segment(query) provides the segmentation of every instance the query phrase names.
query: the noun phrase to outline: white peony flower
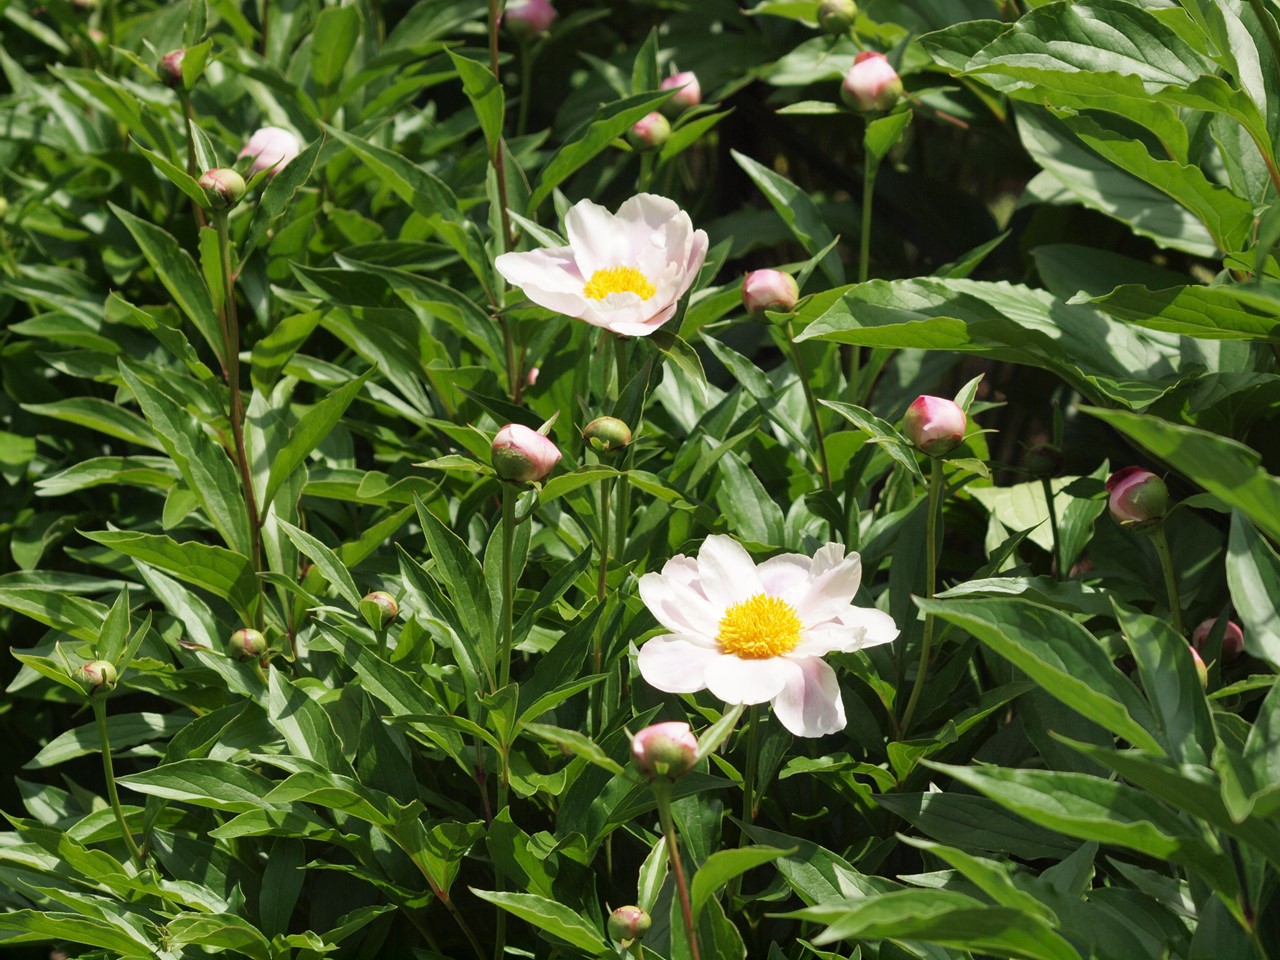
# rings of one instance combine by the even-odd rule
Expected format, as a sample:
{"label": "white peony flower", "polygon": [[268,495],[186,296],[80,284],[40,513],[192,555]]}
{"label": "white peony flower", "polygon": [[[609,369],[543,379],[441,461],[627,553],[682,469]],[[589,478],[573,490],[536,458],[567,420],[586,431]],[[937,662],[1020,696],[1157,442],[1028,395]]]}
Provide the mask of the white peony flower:
{"label": "white peony flower", "polygon": [[264,127],[256,131],[251,137],[248,143],[238,154],[238,158],[253,157],[252,162],[247,175],[251,177],[262,171],[267,171],[269,175],[274,175],[300,153],[301,145],[297,137],[290,131],[276,127]]}
{"label": "white peony flower", "polygon": [[660,573],[650,573],[639,579],[640,594],[648,609],[670,633],[650,640],[639,650],[638,665],[644,680],[661,691],[687,694],[706,689],[729,704],[754,704],[770,701],[780,722],[796,736],[817,737],[844,729],[846,719],[835,672],[821,658],[829,652],[848,652],[892,641],[900,633],[890,616],[876,609],[854,607],[852,601],[860,583],[861,565],[858,554],[845,555],[843,545],[829,542],[811,558],[797,554],[780,555],[757,566],[742,546],[728,536],[708,536],[695,559],[681,555],[669,560]]}
{"label": "white peony flower", "polygon": [[693,229],[690,218],[673,200],[650,194],[639,194],[623,203],[616,214],[586,199],[572,206],[565,219],[569,246],[500,255],[494,265],[507,281],[520,288],[533,303],[625,336],[648,336],[674,315],[679,300],[692,284],[709,249],[706,232]]}

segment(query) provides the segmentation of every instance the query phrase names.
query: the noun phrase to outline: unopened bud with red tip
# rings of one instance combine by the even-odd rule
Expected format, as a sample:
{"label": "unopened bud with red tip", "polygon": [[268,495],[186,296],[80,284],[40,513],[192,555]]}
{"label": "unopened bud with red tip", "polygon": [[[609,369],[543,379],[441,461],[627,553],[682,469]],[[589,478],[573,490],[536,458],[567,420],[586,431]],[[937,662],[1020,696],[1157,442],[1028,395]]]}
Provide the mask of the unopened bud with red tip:
{"label": "unopened bud with red tip", "polygon": [[650,928],[652,920],[649,914],[638,906],[630,905],[617,908],[610,914],[607,925],[610,939],[624,947],[643,938]]}
{"label": "unopened bud with red tip", "polygon": [[1114,519],[1123,526],[1136,528],[1149,525],[1163,518],[1168,510],[1168,490],[1164,481],[1154,473],[1135,466],[1129,466],[1115,472],[1106,482],[1106,488],[1109,493],[1109,510]]}
{"label": "unopened bud with red tip", "polygon": [[666,108],[669,112],[677,112],[699,105],[701,101],[701,89],[697,76],[691,71],[682,71],[662,80],[660,90],[676,90],[677,92],[667,101]]}
{"label": "unopened bud with red tip", "polygon": [[837,35],[845,33],[851,28],[854,23],[857,11],[856,3],[852,0],[821,0],[817,9],[817,20],[823,31],[832,35]]}
{"label": "unopened bud with red tip", "polygon": [[636,150],[641,152],[660,149],[666,142],[671,132],[670,122],[660,112],[650,112],[633,126],[627,134],[627,139]]}
{"label": "unopened bud with red tip", "polygon": [[596,451],[603,452],[615,451],[626,447],[631,443],[632,433],[627,424],[620,419],[606,416],[595,419],[584,428],[583,436]]}
{"label": "unopened bud with red tip", "polygon": [[216,168],[206,172],[199,180],[199,186],[203,189],[215,208],[225,209],[235,206],[244,195],[246,188],[244,178],[234,170],[227,168]]}
{"label": "unopened bud with red tip", "polygon": [[185,49],[177,49],[166,54],[161,59],[158,66],[158,73],[163,82],[170,87],[177,88],[184,86],[182,65],[186,53]]}
{"label": "unopened bud with red tip", "polygon": [[517,37],[524,38],[547,32],[557,16],[557,12],[550,0],[508,0],[501,22]]}
{"label": "unopened bud with red tip", "polygon": [[[1224,660],[1234,659],[1243,652],[1244,644],[1243,632],[1240,626],[1233,621],[1227,620],[1223,629],[1222,644],[1222,655]],[[1192,646],[1198,651],[1203,649],[1218,623],[1216,619],[1204,620],[1193,632]]]}
{"label": "unopened bud with red tip", "polygon": [[793,310],[799,298],[799,288],[796,280],[788,274],[774,269],[762,269],[749,272],[744,279],[742,290],[743,304],[751,316],[762,317],[766,311],[787,312]]}
{"label": "unopened bud with red tip", "polygon": [[243,628],[234,632],[229,641],[229,648],[233,656],[240,660],[247,660],[260,658],[266,653],[267,647],[266,641],[261,632],[253,628]]}
{"label": "unopened bud with red tip", "polygon": [[646,727],[634,735],[631,742],[632,758],[635,765],[649,781],[664,779],[670,781],[677,780],[691,769],[697,761],[698,742],[687,722],[663,722]]}
{"label": "unopened bud with red tip", "polygon": [[1206,665],[1195,647],[1188,645],[1188,649],[1193,660],[1196,672],[1199,678],[1202,687],[1207,687],[1208,683],[1208,670]]}
{"label": "unopened bud with red tip", "polygon": [[861,111],[884,111],[890,109],[902,96],[903,86],[900,78],[884,54],[864,50],[856,56],[854,64],[845,76],[842,87],[842,97],[848,105]]}
{"label": "unopened bud with red tip", "polygon": [[1062,451],[1058,448],[1050,444],[1039,444],[1028,449],[1023,459],[1023,467],[1032,478],[1041,479],[1056,476],[1063,466],[1064,459]]}
{"label": "unopened bud with red tip", "polygon": [[952,400],[933,396],[922,395],[912,402],[904,417],[903,424],[906,435],[919,450],[931,457],[940,457],[954,450],[963,440],[967,424],[967,418],[962,408]]}
{"label": "unopened bud with red tip", "polygon": [[81,666],[78,672],[78,679],[90,695],[108,692],[114,689],[117,679],[117,670],[110,661],[102,660],[93,660]]}
{"label": "unopened bud with red tip", "polygon": [[561,457],[561,453],[552,441],[538,432],[519,424],[509,424],[498,431],[491,448],[492,464],[498,476],[504,480],[522,483],[541,481],[549,474]]}
{"label": "unopened bud with red tip", "polygon": [[364,597],[360,604],[360,611],[367,623],[374,629],[380,630],[385,628],[397,617],[399,610],[396,600],[386,591],[377,590],[371,592]]}

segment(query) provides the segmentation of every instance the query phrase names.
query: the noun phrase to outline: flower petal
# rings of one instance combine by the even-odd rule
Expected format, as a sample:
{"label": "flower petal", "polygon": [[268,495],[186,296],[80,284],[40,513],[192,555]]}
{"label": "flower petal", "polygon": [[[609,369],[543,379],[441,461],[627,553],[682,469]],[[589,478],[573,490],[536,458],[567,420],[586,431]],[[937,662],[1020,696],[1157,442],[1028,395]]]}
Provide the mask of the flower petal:
{"label": "flower petal", "polygon": [[841,731],[847,724],[837,677],[831,667],[817,657],[788,660],[796,669],[773,702],[775,714],[784,727],[796,736],[817,737]]}
{"label": "flower petal", "polygon": [[621,204],[616,215],[617,219],[628,224],[642,224],[652,231],[658,230],[666,223],[683,212],[676,202],[660,195],[642,193],[633,196]]}
{"label": "flower petal", "polygon": [[722,657],[716,650],[699,644],[686,637],[678,635],[666,635],[651,639],[640,648],[637,658],[637,665],[644,680],[656,689],[671,693],[694,693],[707,686],[705,678],[708,669]]}
{"label": "flower petal", "polygon": [[569,316],[578,317],[588,308],[589,302],[582,294],[584,281],[571,247],[541,249],[523,253],[506,253],[496,258],[495,267],[502,276],[515,286],[519,286],[530,300],[539,305]]}
{"label": "flower petal", "polygon": [[698,553],[699,575],[703,590],[713,605],[721,611],[730,606],[763,592],[763,586],[755,565],[747,551],[733,538],[723,535],[712,535],[705,539]]}
{"label": "flower petal", "polygon": [[730,655],[721,655],[705,667],[705,679],[707,688],[716,696],[730,704],[754,704],[768,701],[779,695],[785,685],[793,681],[794,675],[799,672],[792,661],[779,657],[764,659],[745,659]]}
{"label": "flower petal", "polygon": [[639,579],[639,592],[646,606],[662,626],[678,634],[692,634],[704,637],[710,643],[717,634],[719,621],[722,615],[697,589],[677,577],[667,575],[665,566],[663,573],[647,573]]}
{"label": "flower petal", "polygon": [[631,265],[632,238],[624,223],[604,207],[586,199],[574,205],[567,213],[565,219],[566,234],[584,278],[589,278],[597,270],[612,267]]}
{"label": "flower petal", "polygon": [[861,558],[855,553],[844,556],[842,545],[829,544],[816,552],[811,570],[812,583],[796,603],[797,613],[806,627],[816,627],[836,618],[851,604],[860,584],[861,576]]}
{"label": "flower petal", "polygon": [[761,579],[765,594],[790,601],[793,606],[796,599],[803,594],[809,581],[812,562],[810,558],[800,554],[783,554],[765,561],[758,566],[757,571]]}

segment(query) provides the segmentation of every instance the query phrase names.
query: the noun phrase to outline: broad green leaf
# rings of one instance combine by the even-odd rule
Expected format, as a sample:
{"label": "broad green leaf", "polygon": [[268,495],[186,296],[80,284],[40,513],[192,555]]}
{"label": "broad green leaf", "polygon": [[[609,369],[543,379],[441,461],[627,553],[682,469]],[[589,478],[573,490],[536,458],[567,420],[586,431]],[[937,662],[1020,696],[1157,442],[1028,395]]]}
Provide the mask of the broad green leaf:
{"label": "broad green leaf", "polygon": [[370,370],[332,392],[303,415],[290,433],[288,441],[277,452],[272,462],[261,510],[266,511],[280,487],[307,458],[321,441],[330,434],[373,371]]}
{"label": "broad green leaf", "polygon": [[794,847],[788,850],[764,846],[747,846],[734,849],[720,850],[710,855],[694,874],[690,888],[691,911],[696,921],[707,902],[722,887],[732,879],[756,867],[796,852]]}
{"label": "broad green leaf", "polygon": [[[107,719],[108,733],[113,749],[119,750],[150,741],[167,739],[192,721],[191,715],[182,713],[164,714],[145,712],[133,714],[109,714]],[[37,755],[23,765],[23,769],[45,769],[82,756],[99,754],[101,746],[96,723],[89,723],[63,732],[48,742]]]}
{"label": "broad green leaf", "polygon": [[590,956],[611,956],[616,952],[605,940],[601,931],[582,917],[581,913],[556,901],[533,894],[488,891],[472,888],[472,892],[478,897],[499,907],[528,922],[538,931],[564,941]]}
{"label": "broad green leaf", "polygon": [[1273,665],[1280,665],[1280,608],[1276,605],[1280,594],[1280,557],[1239,510],[1232,514],[1226,566],[1227,577],[1233,603],[1243,622],[1246,649],[1253,654],[1263,657]]}
{"label": "broad green leaf", "polygon": [[321,10],[316,18],[311,38],[311,78],[322,91],[322,97],[339,81],[359,39],[361,25],[359,8],[353,5],[328,7]]}
{"label": "broad green leaf", "polygon": [[494,156],[502,137],[502,129],[505,110],[505,99],[502,89],[494,75],[486,65],[449,50],[449,56],[463,85],[463,91],[470,102],[480,124],[490,156]]}
{"label": "broad green leaf", "polygon": [[[799,242],[810,255],[816,255],[831,244],[834,238],[809,194],[784,177],[735,150],[731,152],[732,157],[763,193]],[[832,248],[821,262],[822,271],[834,285],[844,283],[844,272],[838,253]]]}
{"label": "broad green leaf", "polygon": [[1059,921],[1053,910],[1017,885],[1011,877],[1011,865],[1006,862],[993,861],[980,858],[960,849],[918,838],[902,837],[903,841],[910,845],[934,854],[952,866],[999,904],[1019,910],[1052,926],[1059,926]]}
{"label": "broad green leaf", "polygon": [[18,586],[0,586],[0,606],[14,610],[77,639],[93,643],[97,639],[108,609],[100,603],[60,591]]}
{"label": "broad green leaf", "polygon": [[293,755],[315,761],[334,774],[354,778],[355,772],[344,755],[342,742],[339,738],[329,714],[297,685],[285,678],[280,670],[269,670],[266,706],[268,719],[284,739]]}
{"label": "broad green leaf", "polygon": [[479,562],[463,541],[435,517],[418,499],[416,504],[431,557],[434,561],[432,572],[444,584],[455,604],[459,615],[470,628],[471,638],[476,641],[485,663],[494,663],[496,655],[496,634],[493,622],[492,608],[483,571]]}
{"label": "broad green leaf", "polygon": [[110,436],[159,451],[164,448],[150,425],[142,418],[122,407],[99,398],[86,396],[68,398],[48,403],[22,404],[22,409],[34,414],[84,426]]}
{"label": "broad green leaf", "polygon": [[1226,284],[1215,286],[1185,286],[1154,290],[1142,285],[1123,285],[1102,296],[1085,299],[1113,317],[1141,326],[1197,338],[1255,340],[1280,343],[1280,298],[1272,294],[1279,291],[1274,281],[1263,284]]}
{"label": "broad green leaf", "polygon": [[263,807],[263,799],[275,785],[272,781],[244,766],[222,760],[201,758],[180,760],[118,778],[120,785],[136,792],[234,813],[259,810]]}
{"label": "broad green leaf", "polygon": [[298,191],[310,178],[321,148],[324,144],[324,138],[317,138],[284,166],[278,167],[270,177],[258,203],[248,234],[238,250],[241,261],[245,260],[284,213]]}
{"label": "broad green leaf", "polygon": [[1150,731],[1156,728],[1149,708],[1131,682],[1115,666],[1095,638],[1076,621],[1051,608],[1016,599],[950,600],[916,600],[919,608],[967,630],[1038,683],[1050,695],[1124,739],[1157,753],[1162,750]]}
{"label": "broad green leaf", "polygon": [[75,913],[65,913],[54,911],[13,910],[0,913],[0,929],[44,941],[58,941],[96,946],[126,957],[155,956],[160,948],[120,921],[101,920]]}
{"label": "broad green leaf", "polygon": [[199,944],[203,949],[213,948],[217,953],[230,952],[257,960],[271,960],[272,952],[271,947],[265,937],[249,920],[234,913],[229,912],[214,916],[203,914],[184,914],[168,919],[165,926],[169,941],[175,945],[188,943]]}
{"label": "broad green leaf", "polygon": [[229,601],[241,612],[249,610],[257,598],[258,590],[251,563],[244,555],[223,548],[194,541],[177,541],[168,536],[124,531],[86,531],[83,536],[125,555],[160,568],[189,583],[207,590]]}
{"label": "broad green leaf", "polygon": [[582,757],[614,774],[624,774],[624,768],[606,754],[600,746],[588,737],[576,731],[550,725],[537,723],[526,723],[523,728],[525,732],[544,740],[554,743],[565,751]]}
{"label": "broad green leaf", "polygon": [[311,534],[283,520],[279,520],[280,527],[299,550],[316,564],[326,579],[350,605],[354,609],[358,609],[361,599],[361,595],[349,572],[336,553]]}

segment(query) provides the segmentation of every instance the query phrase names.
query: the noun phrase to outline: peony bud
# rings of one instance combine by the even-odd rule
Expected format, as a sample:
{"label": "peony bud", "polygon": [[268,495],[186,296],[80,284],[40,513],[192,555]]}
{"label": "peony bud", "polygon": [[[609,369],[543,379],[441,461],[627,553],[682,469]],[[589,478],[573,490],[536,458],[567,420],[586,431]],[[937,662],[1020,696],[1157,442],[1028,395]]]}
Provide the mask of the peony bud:
{"label": "peony bud", "polygon": [[817,13],[817,19],[822,30],[828,34],[835,35],[846,33],[853,25],[857,11],[856,3],[851,0],[823,0],[818,4]]}
{"label": "peony bud", "polygon": [[508,0],[502,19],[512,33],[519,38],[525,38],[538,34],[547,32],[557,16],[557,12],[550,0]]}
{"label": "peony bud", "polygon": [[584,428],[583,436],[596,451],[606,452],[625,448],[632,441],[632,433],[627,424],[620,419],[605,416],[595,419]]}
{"label": "peony bud", "polygon": [[244,178],[230,168],[216,168],[206,172],[199,180],[199,186],[203,188],[215,208],[225,209],[235,206],[244,195],[246,188]]}
{"label": "peony bud", "polygon": [[265,654],[267,646],[265,639],[258,630],[251,628],[243,628],[233,633],[229,641],[229,647],[233,656],[240,660],[247,660],[260,658]]}
{"label": "peony bud", "polygon": [[1023,467],[1031,477],[1038,479],[1054,477],[1063,467],[1064,458],[1061,450],[1051,444],[1040,444],[1030,448],[1023,457]]}
{"label": "peony bud", "polygon": [[1168,490],[1163,480],[1151,472],[1135,466],[1130,466],[1117,471],[1106,481],[1106,488],[1109,492],[1109,509],[1114,519],[1123,526],[1147,525],[1164,517],[1168,508]]}
{"label": "peony bud", "polygon": [[185,49],[177,49],[163,56],[158,64],[158,74],[165,84],[174,88],[178,88],[184,85],[182,65],[186,53]]}
{"label": "peony bud", "polygon": [[95,660],[84,664],[79,668],[78,679],[84,685],[91,696],[103,692],[109,692],[115,688],[117,677],[117,670],[110,661],[102,660]]}
{"label": "peony bud", "polygon": [[539,367],[534,366],[529,369],[526,376],[526,386],[533,387],[537,382],[540,371]]}
{"label": "peony bud", "polygon": [[651,926],[651,919],[649,914],[638,906],[631,905],[617,908],[610,915],[607,926],[609,935],[612,940],[625,946],[642,938]]}
{"label": "peony bud", "polygon": [[301,147],[299,140],[291,131],[277,127],[265,127],[256,131],[251,137],[248,143],[240,152],[237,159],[252,157],[252,162],[247,173],[251,177],[265,170],[272,177],[300,153]]}
{"label": "peony bud", "polygon": [[360,606],[361,613],[372,628],[377,629],[384,629],[397,617],[399,610],[397,602],[388,592],[377,590],[369,593],[362,600]]}
{"label": "peony bud", "polygon": [[842,87],[842,97],[849,106],[862,111],[884,111],[890,109],[902,95],[903,87],[899,76],[883,54],[864,50],[856,56],[854,64],[846,74]]}
{"label": "peony bud", "polygon": [[[1222,639],[1222,653],[1224,660],[1234,659],[1243,652],[1244,644],[1244,639],[1241,627],[1233,621],[1227,620],[1225,626]],[[1217,623],[1217,619],[1209,619],[1199,624],[1193,632],[1192,645],[1196,651],[1203,649]]]}
{"label": "peony bud", "polygon": [[632,737],[631,745],[633,764],[651,781],[661,778],[672,781],[677,780],[691,769],[697,761],[698,742],[687,722],[663,722],[646,727]]}
{"label": "peony bud", "polygon": [[670,134],[671,130],[669,121],[660,112],[651,112],[635,124],[627,134],[628,140],[637,151],[646,151],[659,149],[664,145]]}
{"label": "peony bud", "polygon": [[788,274],[772,269],[764,269],[749,272],[744,279],[742,293],[744,306],[752,316],[761,317],[767,311],[790,312],[795,306],[799,298],[799,288],[796,280]]}
{"label": "peony bud", "polygon": [[518,424],[509,424],[498,431],[492,445],[492,464],[499,477],[504,480],[521,483],[540,481],[546,477],[562,456],[554,443],[540,433]]}
{"label": "peony bud", "polygon": [[1202,687],[1207,687],[1208,683],[1208,671],[1206,665],[1195,647],[1189,645],[1188,648],[1193,659],[1194,665]]}
{"label": "peony bud", "polygon": [[691,71],[682,71],[663,80],[660,85],[660,90],[669,90],[674,89],[678,91],[667,101],[667,108],[674,113],[699,105],[701,101],[701,90],[699,82],[695,74]]}
{"label": "peony bud", "polygon": [[934,396],[922,395],[912,402],[904,417],[903,423],[906,434],[919,450],[932,457],[940,457],[955,449],[963,440],[967,422],[965,413],[954,401]]}

